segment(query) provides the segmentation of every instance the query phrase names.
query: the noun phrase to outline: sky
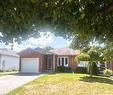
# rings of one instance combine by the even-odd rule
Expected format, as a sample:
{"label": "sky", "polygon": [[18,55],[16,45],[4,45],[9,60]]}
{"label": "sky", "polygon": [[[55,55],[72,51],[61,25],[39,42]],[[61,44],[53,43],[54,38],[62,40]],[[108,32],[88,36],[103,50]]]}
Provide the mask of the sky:
{"label": "sky", "polygon": [[[30,47],[31,48],[41,47],[41,48],[45,47],[50,46],[54,48],[57,48],[68,47],[71,42],[70,40],[67,40],[62,37],[55,37],[52,33],[48,32],[47,31],[47,35],[44,35],[46,34],[42,32],[42,33],[39,34],[42,35],[38,38],[29,38],[28,40],[24,41],[20,44],[19,45],[16,41],[13,45],[13,49],[18,52],[22,50]],[[6,46],[5,43],[0,43],[0,48],[6,48],[10,49],[12,44],[10,44]]]}

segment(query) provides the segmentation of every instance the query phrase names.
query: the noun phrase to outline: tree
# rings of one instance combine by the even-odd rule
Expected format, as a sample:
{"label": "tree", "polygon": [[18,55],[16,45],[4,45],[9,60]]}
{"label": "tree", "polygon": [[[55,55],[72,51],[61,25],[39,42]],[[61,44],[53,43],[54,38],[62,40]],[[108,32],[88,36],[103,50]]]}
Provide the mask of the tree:
{"label": "tree", "polygon": [[71,44],[70,45],[71,48],[74,49],[83,49],[84,47],[88,47],[90,43],[91,40],[89,39],[85,40],[80,38],[81,37],[75,36],[72,40]]}
{"label": "tree", "polygon": [[105,60],[107,62],[113,61],[113,52],[112,54],[113,50],[113,43],[111,42],[112,43],[107,43],[103,50],[104,61]]}
{"label": "tree", "polygon": [[[101,53],[100,52],[92,48],[85,54],[86,53],[82,53],[76,57],[76,60],[81,61],[89,61],[89,69],[90,77],[93,77],[94,71],[95,70],[98,70],[93,66],[97,63],[96,62],[100,61],[100,59],[101,55],[100,57]],[[97,71],[95,71],[95,72],[96,72]]]}
{"label": "tree", "polygon": [[18,3],[17,0],[0,0],[0,30],[2,34],[2,36],[0,36],[0,40],[4,42],[21,41],[33,36],[39,36],[38,30],[39,31],[40,30],[45,31],[43,30],[51,29],[55,35],[57,35],[62,36],[66,38],[70,37],[74,35],[78,35],[81,38],[87,39],[92,38],[94,38],[98,40],[107,40],[111,42],[112,42],[113,36],[112,30],[113,20],[113,1],[111,0],[63,0],[18,0]]}
{"label": "tree", "polygon": [[47,47],[45,47],[43,48],[46,53],[51,50],[53,49],[55,49],[50,46]]}
{"label": "tree", "polygon": [[76,56],[75,60],[80,61],[89,61],[90,60],[90,56],[88,54],[82,53],[80,54],[77,56]]}

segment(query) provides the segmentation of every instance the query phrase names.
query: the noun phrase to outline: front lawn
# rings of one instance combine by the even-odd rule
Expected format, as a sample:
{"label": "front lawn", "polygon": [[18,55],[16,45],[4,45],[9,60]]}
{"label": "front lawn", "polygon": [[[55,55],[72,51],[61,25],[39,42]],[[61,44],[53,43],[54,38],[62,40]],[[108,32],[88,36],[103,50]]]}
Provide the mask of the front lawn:
{"label": "front lawn", "polygon": [[98,76],[94,78],[89,78],[89,76],[84,74],[61,74],[57,73],[59,74],[51,74],[43,76],[17,89],[9,93],[8,95],[113,95],[113,79],[102,77]]}
{"label": "front lawn", "polygon": [[15,74],[19,72],[0,72],[0,77],[8,75]]}

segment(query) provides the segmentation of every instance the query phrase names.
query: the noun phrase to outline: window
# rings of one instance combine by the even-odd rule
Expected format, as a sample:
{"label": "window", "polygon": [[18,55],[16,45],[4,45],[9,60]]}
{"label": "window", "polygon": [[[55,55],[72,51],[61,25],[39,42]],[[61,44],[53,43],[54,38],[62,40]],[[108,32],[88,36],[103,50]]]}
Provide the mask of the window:
{"label": "window", "polygon": [[62,58],[62,66],[64,66],[64,58]]}
{"label": "window", "polygon": [[58,59],[59,63],[58,61],[59,64],[58,64],[60,67],[60,58]]}
{"label": "window", "polygon": [[67,62],[67,58],[65,58],[65,65],[69,64]]}
{"label": "window", "polygon": [[58,57],[58,66],[63,66],[67,67],[68,65],[68,58],[66,57]]}

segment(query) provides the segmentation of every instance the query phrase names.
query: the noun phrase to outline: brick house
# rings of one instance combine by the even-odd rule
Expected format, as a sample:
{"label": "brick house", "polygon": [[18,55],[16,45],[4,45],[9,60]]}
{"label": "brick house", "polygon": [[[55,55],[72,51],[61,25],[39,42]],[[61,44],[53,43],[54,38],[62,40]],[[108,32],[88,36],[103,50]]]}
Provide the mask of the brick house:
{"label": "brick house", "polygon": [[76,58],[74,57],[80,53],[80,51],[79,50],[75,50],[68,48],[63,48],[50,50],[48,53],[45,53],[43,49],[39,48],[31,49],[33,48],[29,48],[27,49],[26,49],[22,51],[19,53],[20,57],[20,70],[21,72],[36,73],[42,72],[46,70],[50,70],[54,71],[56,70],[58,66],[62,66],[69,67],[73,70],[75,70],[75,69],[77,66],[77,64],[74,59]]}

